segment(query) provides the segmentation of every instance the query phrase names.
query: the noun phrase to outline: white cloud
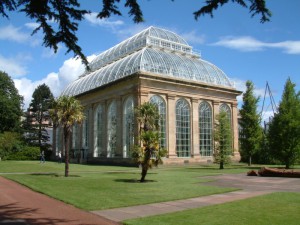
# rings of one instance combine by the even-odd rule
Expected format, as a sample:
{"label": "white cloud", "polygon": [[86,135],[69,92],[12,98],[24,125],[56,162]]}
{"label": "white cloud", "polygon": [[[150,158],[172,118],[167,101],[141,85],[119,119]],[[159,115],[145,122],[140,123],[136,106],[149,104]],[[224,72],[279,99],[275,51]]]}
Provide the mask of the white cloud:
{"label": "white cloud", "polygon": [[259,41],[251,37],[246,36],[244,37],[238,37],[226,36],[228,37],[224,37],[219,41],[211,45],[220,46],[221,46],[238,50],[243,51],[260,51],[264,49],[265,45],[265,43]]}
{"label": "white cloud", "polygon": [[20,60],[20,58],[23,58],[20,55],[13,58],[7,58],[0,55],[0,70],[4,71],[12,77],[16,78],[17,77],[21,77],[27,74],[27,68],[21,63],[25,60],[28,60],[29,55],[28,57],[24,56],[23,60]]}
{"label": "white cloud", "polygon": [[[45,76],[43,79],[35,81],[30,80],[24,77],[25,78],[14,79],[16,87],[19,91],[20,95],[24,96],[24,109],[28,108],[32,98],[32,94],[37,86],[44,83],[49,86],[50,89],[54,96],[57,97],[59,96],[66,85],[75,80],[84,72],[85,68],[80,59],[77,60],[73,58],[69,58],[71,59],[66,60],[60,68],[58,72],[52,72]],[[95,54],[87,57],[88,61],[90,61],[95,58]]]}
{"label": "white cloud", "polygon": [[281,42],[277,43],[269,44],[269,47],[280,48],[282,48],[283,49],[285,53],[290,54],[300,54],[300,41],[284,41],[286,42]]}
{"label": "white cloud", "polygon": [[287,41],[271,43],[267,42],[263,42],[256,39],[252,37],[246,36],[238,37],[229,36],[221,38],[221,40],[217,42],[212,44],[212,45],[217,46],[221,46],[246,52],[255,51],[260,51],[264,50],[268,48],[275,48],[282,49],[284,53],[291,54],[300,54],[300,41]]}
{"label": "white cloud", "polygon": [[21,28],[18,28],[11,25],[7,25],[9,26],[0,27],[0,40],[5,40],[14,41],[20,43],[24,43],[29,40],[30,35],[26,33],[22,32],[21,33]]}
{"label": "white cloud", "polygon": [[274,114],[272,110],[266,110],[265,112],[265,109],[262,113],[261,118],[262,124],[265,120],[265,122],[269,122],[270,121],[270,117],[271,119],[274,115]]}
{"label": "white cloud", "polygon": [[91,24],[100,26],[113,28],[116,27],[123,25],[125,23],[121,20],[117,20],[113,21],[106,18],[101,18],[103,19],[97,18],[97,13],[93,12],[92,13],[86,14],[84,16],[86,20],[90,22]]}
{"label": "white cloud", "polygon": [[181,34],[181,38],[182,36],[188,43],[199,44],[203,44],[205,41],[205,36],[203,35],[197,35],[196,31],[195,30],[187,33],[185,33]]}
{"label": "white cloud", "polygon": [[40,25],[41,24],[37,23],[31,22],[33,23],[25,23],[25,27],[26,27],[30,29],[34,30],[40,26]]}

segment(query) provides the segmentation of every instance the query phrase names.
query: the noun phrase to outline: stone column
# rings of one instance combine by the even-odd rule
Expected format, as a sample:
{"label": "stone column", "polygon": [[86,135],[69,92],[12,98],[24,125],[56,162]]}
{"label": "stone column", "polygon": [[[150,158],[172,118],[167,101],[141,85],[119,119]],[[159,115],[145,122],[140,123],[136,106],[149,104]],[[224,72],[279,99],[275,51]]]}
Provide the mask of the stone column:
{"label": "stone column", "polygon": [[176,149],[176,124],[175,105],[175,95],[168,95],[167,98],[167,129],[168,135],[167,142],[168,150],[168,158],[177,158]]}
{"label": "stone column", "polygon": [[193,98],[192,101],[192,108],[191,113],[192,119],[191,117],[192,133],[191,137],[192,145],[192,149],[191,156],[195,158],[200,158],[199,144],[199,113],[198,106],[199,108],[198,99]]}
{"label": "stone column", "polygon": [[234,157],[237,161],[238,160],[240,159],[239,148],[239,144],[238,137],[239,139],[238,122],[238,115],[237,102],[234,102],[232,105],[232,119],[233,137],[233,145]]}
{"label": "stone column", "polygon": [[142,91],[140,93],[140,102],[139,103],[140,105],[143,104],[143,103],[148,101],[149,99],[149,95],[148,97],[149,93],[148,92]]}
{"label": "stone column", "polygon": [[219,113],[219,109],[220,103],[219,101],[213,101],[213,124],[215,122],[216,118],[216,117]]}

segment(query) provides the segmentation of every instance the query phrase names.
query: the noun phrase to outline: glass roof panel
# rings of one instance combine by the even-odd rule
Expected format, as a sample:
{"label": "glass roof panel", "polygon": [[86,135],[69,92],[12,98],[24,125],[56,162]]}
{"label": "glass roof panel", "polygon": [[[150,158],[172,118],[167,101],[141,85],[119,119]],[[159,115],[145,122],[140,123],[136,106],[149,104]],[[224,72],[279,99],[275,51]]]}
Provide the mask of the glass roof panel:
{"label": "glass roof panel", "polygon": [[232,88],[234,86],[224,72],[214,65],[190,53],[183,52],[184,48],[192,49],[180,36],[172,32],[162,29],[154,27],[149,28],[126,40],[97,56],[90,64],[92,71],[87,72],[72,83],[63,91],[62,95],[78,95],[110,83],[137,72],[147,71],[162,76],[169,76],[180,79],[224,86]]}

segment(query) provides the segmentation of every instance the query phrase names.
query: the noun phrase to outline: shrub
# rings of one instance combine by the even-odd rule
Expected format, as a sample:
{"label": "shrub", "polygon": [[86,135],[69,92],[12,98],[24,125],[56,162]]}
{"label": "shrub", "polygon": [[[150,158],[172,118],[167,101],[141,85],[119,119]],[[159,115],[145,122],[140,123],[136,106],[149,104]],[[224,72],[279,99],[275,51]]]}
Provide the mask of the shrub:
{"label": "shrub", "polygon": [[0,156],[2,160],[4,160],[14,151],[19,151],[22,147],[22,143],[21,139],[20,134],[13,132],[3,132],[5,133],[0,133]]}
{"label": "shrub", "polygon": [[10,160],[35,160],[39,158],[40,154],[40,149],[39,147],[27,146],[23,146],[23,148],[22,149],[17,151],[13,151],[8,155],[7,159]]}

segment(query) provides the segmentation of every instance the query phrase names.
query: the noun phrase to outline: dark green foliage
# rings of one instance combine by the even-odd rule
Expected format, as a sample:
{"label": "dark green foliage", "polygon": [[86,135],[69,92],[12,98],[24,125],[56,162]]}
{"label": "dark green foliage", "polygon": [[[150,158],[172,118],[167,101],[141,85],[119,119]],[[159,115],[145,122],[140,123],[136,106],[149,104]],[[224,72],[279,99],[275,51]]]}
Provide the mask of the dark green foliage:
{"label": "dark green foliage", "polygon": [[269,150],[274,159],[276,159],[283,163],[287,169],[298,161],[300,157],[300,93],[296,93],[295,89],[295,85],[289,78],[286,82],[284,90],[280,104],[279,103],[278,113],[275,113],[274,117],[270,123],[269,126],[268,134]]}
{"label": "dark green foliage", "polygon": [[23,146],[21,150],[17,151],[12,151],[7,158],[7,160],[35,160],[39,159],[40,155],[40,151],[39,147],[29,146],[25,146],[27,145]]}
{"label": "dark green foliage", "polygon": [[217,121],[215,122],[214,135],[214,143],[215,141],[214,148],[214,162],[219,164],[220,165],[219,169],[224,169],[224,165],[230,163],[230,156],[231,156],[233,152],[232,145],[232,131],[230,123],[230,121],[226,112],[222,111],[221,111],[219,115],[217,115]]}
{"label": "dark green foliage", "polygon": [[140,125],[140,131],[139,140],[141,141],[141,145],[135,146],[132,152],[132,157],[137,163],[141,165],[142,169],[141,177],[140,181],[144,182],[149,168],[152,168],[153,165],[157,166],[162,163],[161,158],[166,155],[166,151],[160,147],[160,135],[159,122],[160,116],[157,107],[153,104],[149,102],[146,102],[136,108],[136,113],[138,121]]}
{"label": "dark green foliage", "polygon": [[18,91],[15,86],[13,81],[9,75],[7,73],[0,71],[0,133],[4,132],[5,131],[19,131],[22,112],[23,97],[19,95]]}
{"label": "dark green foliage", "polygon": [[[267,137],[265,133],[262,134],[262,139],[259,150],[255,152],[254,153],[252,157],[252,162],[256,164],[280,164],[278,161],[273,158],[269,151],[269,145]],[[240,161],[244,162],[247,162],[248,159],[246,158],[245,154],[243,155],[241,152],[242,156],[241,154],[242,157],[245,156],[245,158]]]}
{"label": "dark green foliage", "polygon": [[[82,20],[85,14],[90,12],[87,10],[81,9],[78,0],[0,0],[0,14],[4,17],[8,18],[7,11],[18,11],[25,12],[26,16],[33,20],[40,25],[33,32],[33,34],[40,30],[42,30],[44,34],[43,45],[47,47],[53,48],[56,53],[59,43],[63,43],[67,48],[67,53],[71,51],[78,57],[80,57],[83,63],[87,66],[88,62],[82,51],[81,47],[77,44],[78,40],[76,33],[78,29],[78,22]],[[261,23],[268,21],[271,16],[271,12],[266,7],[265,0],[232,0],[232,1],[244,7],[248,7],[246,2],[250,2],[249,10],[252,15],[261,14]],[[108,18],[112,14],[121,16],[122,14],[118,8],[117,3],[120,3],[120,0],[102,0],[102,9],[97,16],[100,18]],[[230,1],[228,0],[207,0],[204,6],[195,12],[194,15],[197,20],[199,16],[209,14],[213,16],[213,10],[217,9],[220,4],[222,6]],[[128,14],[133,17],[134,23],[139,23],[144,21],[142,11],[137,1],[138,0],[126,0],[124,6],[129,8]],[[56,21],[55,25],[52,24],[52,20]]]}
{"label": "dark green foliage", "polygon": [[51,93],[50,89],[46,84],[42,84],[37,87],[33,93],[31,102],[27,112],[26,119],[23,123],[23,127],[25,131],[25,138],[30,145],[39,146],[41,151],[43,150],[45,151],[49,145],[49,135],[46,128],[51,127],[51,120],[49,110],[52,107],[54,100],[53,94]]}
{"label": "dark green foliage", "polygon": [[21,138],[20,134],[13,132],[2,132],[4,133],[0,133],[0,158],[3,160],[7,159],[12,152],[21,150],[22,146]]}
{"label": "dark green foliage", "polygon": [[[236,3],[243,7],[248,8],[248,6],[247,2],[250,3],[249,10],[249,11],[252,15],[252,17],[256,15],[257,14],[261,14],[261,23],[265,22],[270,21],[270,18],[272,15],[271,11],[267,8],[266,7],[266,1],[264,0],[230,0],[232,1],[231,2]],[[231,1],[228,0],[206,0],[206,5],[194,13],[195,18],[196,20],[202,15],[204,15],[209,14],[212,18],[213,16],[213,11],[218,9],[219,6],[222,6],[226,4]]]}
{"label": "dark green foliage", "polygon": [[20,134],[15,132],[3,132],[5,133],[0,133],[0,156],[1,160],[35,160],[39,156],[40,152],[38,147],[34,147],[28,146],[24,143]]}
{"label": "dark green foliage", "polygon": [[254,84],[250,81],[246,81],[246,87],[247,87],[246,91],[243,95],[243,104],[240,113],[241,117],[240,122],[241,129],[240,130],[240,150],[242,157],[247,160],[249,166],[251,166],[252,160],[253,155],[261,149],[262,147],[263,130],[260,124],[260,115],[256,112],[257,106],[259,99],[254,96]]}

